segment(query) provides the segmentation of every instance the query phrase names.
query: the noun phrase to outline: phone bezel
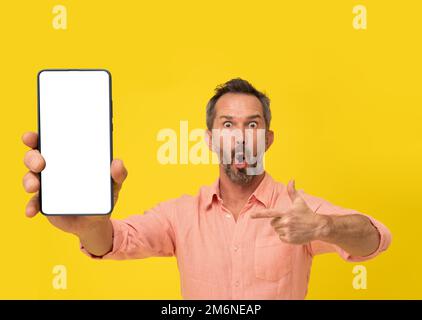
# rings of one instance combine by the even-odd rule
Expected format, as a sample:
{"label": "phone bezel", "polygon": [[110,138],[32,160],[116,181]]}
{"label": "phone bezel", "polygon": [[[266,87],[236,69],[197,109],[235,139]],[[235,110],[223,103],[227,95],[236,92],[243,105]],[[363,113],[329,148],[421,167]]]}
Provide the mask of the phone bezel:
{"label": "phone bezel", "polygon": [[[36,149],[41,153],[41,148],[42,144],[41,137],[41,129],[40,120],[41,116],[40,107],[40,76],[43,72],[68,71],[86,71],[90,72],[95,71],[105,72],[108,74],[109,82],[109,130],[110,134],[109,138],[110,144],[110,169],[113,158],[113,116],[112,85],[112,77],[110,71],[106,69],[91,69],[83,68],[81,69],[43,69],[38,72],[37,77],[37,116],[38,138],[38,144]],[[96,216],[110,215],[114,208],[114,189],[113,180],[110,173],[110,196],[111,202],[110,207],[110,211],[106,213],[91,213],[87,214],[81,213],[58,213],[56,214],[43,212],[42,205],[42,175],[40,172],[39,176],[40,182],[39,197],[39,201],[40,211],[43,215],[48,216]]]}

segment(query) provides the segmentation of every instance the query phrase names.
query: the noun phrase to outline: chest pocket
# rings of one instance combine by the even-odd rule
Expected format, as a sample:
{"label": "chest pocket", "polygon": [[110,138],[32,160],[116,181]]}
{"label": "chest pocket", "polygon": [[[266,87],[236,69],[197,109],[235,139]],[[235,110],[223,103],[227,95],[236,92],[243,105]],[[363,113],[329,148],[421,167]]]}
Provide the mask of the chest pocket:
{"label": "chest pocket", "polygon": [[265,237],[256,239],[255,243],[254,262],[255,276],[260,279],[271,281],[278,281],[292,270],[292,264],[293,246],[282,242],[277,236],[267,236]]}

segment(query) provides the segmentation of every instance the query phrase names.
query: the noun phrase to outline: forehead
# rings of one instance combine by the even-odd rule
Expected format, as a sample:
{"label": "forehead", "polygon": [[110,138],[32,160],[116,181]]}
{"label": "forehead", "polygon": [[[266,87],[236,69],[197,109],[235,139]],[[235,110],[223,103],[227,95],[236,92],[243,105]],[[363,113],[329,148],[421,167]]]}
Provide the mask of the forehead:
{"label": "forehead", "polygon": [[237,117],[245,117],[249,116],[253,114],[259,114],[263,117],[263,110],[262,105],[259,99],[253,95],[240,93],[226,93],[218,99],[215,108],[215,113],[216,117],[223,116],[223,115]]}

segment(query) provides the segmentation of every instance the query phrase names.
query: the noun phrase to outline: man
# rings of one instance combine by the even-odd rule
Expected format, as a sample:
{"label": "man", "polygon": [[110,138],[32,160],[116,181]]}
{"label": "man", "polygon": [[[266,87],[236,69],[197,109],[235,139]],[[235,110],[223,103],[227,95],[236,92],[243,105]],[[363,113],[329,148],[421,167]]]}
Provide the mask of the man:
{"label": "man", "polygon": [[[312,260],[315,255],[326,252],[336,252],[347,261],[363,261],[374,257],[387,248],[391,241],[391,234],[385,226],[370,216],[334,205],[322,199],[297,190],[293,180],[286,185],[275,181],[267,172],[260,170],[260,154],[256,152],[263,140],[264,152],[271,146],[274,137],[270,127],[271,114],[269,98],[246,81],[238,78],[219,86],[207,106],[207,139],[210,149],[217,152],[220,158],[219,177],[212,186],[202,186],[196,196],[184,195],[178,198],[162,202],[141,215],[135,215],[123,220],[112,219],[108,216],[47,216],[48,220],[57,228],[76,235],[80,240],[82,251],[95,259],[135,259],[156,256],[176,256],[180,273],[182,296],[186,299],[302,299],[306,296]],[[38,176],[46,164],[37,149],[37,134],[30,132],[23,135],[23,142],[32,149],[26,153],[24,161],[30,171],[24,176],[23,183],[26,191],[36,193],[27,205],[26,215],[33,218],[39,210],[38,193],[40,183]],[[116,201],[127,173],[122,161],[115,159],[111,165],[111,173],[115,186],[114,200]],[[235,147],[221,148],[221,132],[233,132],[242,132],[241,138],[235,140]],[[253,133],[246,145],[246,131]],[[247,154],[256,156],[256,162],[251,161]]]}

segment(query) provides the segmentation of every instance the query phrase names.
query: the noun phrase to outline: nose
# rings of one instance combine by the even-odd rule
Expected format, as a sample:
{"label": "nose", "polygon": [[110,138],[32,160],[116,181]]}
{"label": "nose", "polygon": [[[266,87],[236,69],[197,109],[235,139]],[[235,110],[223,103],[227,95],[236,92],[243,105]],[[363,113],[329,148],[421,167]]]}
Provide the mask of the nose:
{"label": "nose", "polygon": [[235,144],[233,152],[236,153],[243,154],[245,147],[245,142],[243,138],[242,140],[236,141],[236,146]]}

